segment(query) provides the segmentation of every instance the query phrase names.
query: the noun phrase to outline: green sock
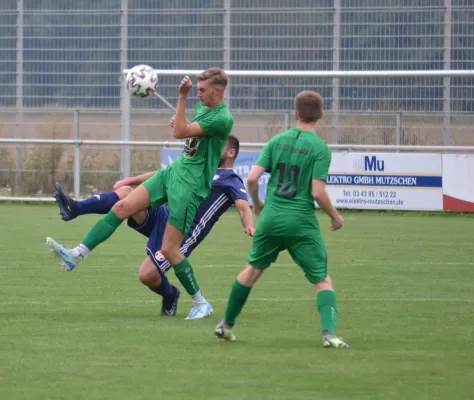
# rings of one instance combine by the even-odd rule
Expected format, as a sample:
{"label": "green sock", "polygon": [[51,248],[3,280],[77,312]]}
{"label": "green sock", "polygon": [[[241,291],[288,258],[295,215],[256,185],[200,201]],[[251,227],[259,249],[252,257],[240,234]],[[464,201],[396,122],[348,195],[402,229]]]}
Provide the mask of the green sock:
{"label": "green sock", "polygon": [[174,271],[176,276],[188,294],[192,296],[196,294],[200,289],[199,285],[196,279],[191,265],[187,257],[183,257],[185,258],[178,264],[174,266]]}
{"label": "green sock", "polygon": [[252,288],[241,284],[236,280],[235,281],[232,287],[224,317],[225,322],[231,325],[235,325],[235,319],[237,318],[246,302]]}
{"label": "green sock", "polygon": [[114,212],[110,211],[97,222],[84,238],[82,242],[88,249],[92,251],[95,247],[109,238],[120,225],[122,222],[122,220],[118,218]]}
{"label": "green sock", "polygon": [[329,290],[325,290],[317,293],[317,307],[320,317],[322,331],[328,331],[330,334],[335,335],[337,323],[337,310],[336,297],[335,292]]}

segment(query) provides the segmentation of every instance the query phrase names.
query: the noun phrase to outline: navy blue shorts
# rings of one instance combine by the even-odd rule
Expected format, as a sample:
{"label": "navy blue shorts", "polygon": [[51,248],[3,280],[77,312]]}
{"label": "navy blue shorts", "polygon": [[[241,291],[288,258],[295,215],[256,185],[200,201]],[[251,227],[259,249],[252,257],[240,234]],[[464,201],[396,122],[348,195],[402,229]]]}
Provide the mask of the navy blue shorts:
{"label": "navy blue shorts", "polygon": [[161,253],[162,241],[168,217],[167,207],[161,206],[153,209],[147,209],[147,217],[145,221],[142,225],[138,225],[133,219],[129,218],[127,222],[129,226],[149,239],[146,246],[146,252],[151,258],[158,270],[164,273],[171,268],[169,263]]}
{"label": "navy blue shorts", "polygon": [[[145,221],[142,225],[138,225],[133,219],[129,218],[127,222],[129,227],[130,227],[148,238],[148,241],[146,247],[146,252],[151,258],[157,268],[161,273],[165,273],[172,268],[168,261],[161,252],[162,242],[169,213],[168,208],[163,205],[153,209],[147,209],[147,217]],[[190,256],[192,249],[183,248],[185,256]]]}

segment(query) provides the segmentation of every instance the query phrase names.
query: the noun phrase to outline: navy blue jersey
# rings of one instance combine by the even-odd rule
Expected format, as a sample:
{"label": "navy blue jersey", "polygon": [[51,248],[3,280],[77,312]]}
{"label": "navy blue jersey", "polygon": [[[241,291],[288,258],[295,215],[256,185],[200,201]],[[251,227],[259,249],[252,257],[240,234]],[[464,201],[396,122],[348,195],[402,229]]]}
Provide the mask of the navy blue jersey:
{"label": "navy blue jersey", "polygon": [[[214,177],[209,197],[203,201],[197,211],[196,215],[189,232],[183,241],[181,248],[182,253],[187,257],[199,245],[209,233],[222,214],[232,206],[236,200],[247,200],[247,193],[242,180],[232,169],[226,169],[218,168]],[[171,266],[161,253],[162,240],[169,213],[169,207],[165,206],[161,206],[148,213],[148,217],[143,225],[138,226],[129,220],[129,226],[150,238],[149,239],[146,250],[153,260],[156,266],[163,272],[167,271]]]}

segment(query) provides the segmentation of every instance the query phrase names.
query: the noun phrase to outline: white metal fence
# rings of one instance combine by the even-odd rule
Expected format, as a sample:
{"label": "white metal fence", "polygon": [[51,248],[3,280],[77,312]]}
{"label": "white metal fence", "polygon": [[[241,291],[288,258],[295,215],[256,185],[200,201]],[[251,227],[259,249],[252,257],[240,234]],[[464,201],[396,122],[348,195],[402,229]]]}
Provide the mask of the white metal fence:
{"label": "white metal fence", "polygon": [[[474,68],[469,70],[390,71],[386,70],[374,71],[325,71],[231,70],[227,71],[231,79],[230,90],[232,94],[233,82],[240,77],[255,79],[281,79],[287,84],[283,87],[286,93],[287,110],[292,110],[294,96],[301,90],[311,88],[319,91],[325,99],[331,120],[326,116],[324,137],[328,143],[337,144],[345,143],[354,144],[360,143],[375,144],[398,144],[451,145],[461,137],[460,141],[474,145],[474,135],[470,127],[471,115],[466,113],[454,113],[451,109],[451,89],[449,83],[455,79],[474,79]],[[376,85],[384,88],[388,91],[401,87],[405,90],[416,92],[420,87],[431,88],[436,78],[446,83],[438,101],[442,102],[441,112],[426,111],[419,114],[420,124],[412,129],[403,119],[404,114],[401,110],[412,110],[418,107],[405,107],[396,112],[385,112],[393,117],[391,125],[378,127],[375,121],[385,114],[379,110],[372,110],[370,106],[372,99],[364,98],[369,103],[355,114],[343,110],[340,88],[345,86],[346,80],[350,80],[353,87],[353,98],[361,100],[368,78]],[[157,108],[161,101],[165,106],[169,106],[169,101],[163,101],[163,90],[161,84],[159,90],[160,94],[154,102],[147,99],[131,100],[122,84],[122,98],[121,111],[122,119],[121,140],[131,140],[131,124],[132,104],[148,109],[152,103]],[[174,90],[171,102],[175,103],[178,83],[183,75],[197,76],[201,70],[157,70],[160,80],[172,78],[176,81],[173,86]],[[131,167],[129,154],[125,150],[122,154],[121,165],[127,175]],[[395,96],[387,96],[382,100],[378,99],[378,104],[387,102],[386,110],[394,110],[393,103]],[[247,133],[245,139],[252,141],[252,130],[247,128],[241,134],[237,125],[234,133],[240,138]],[[290,128],[292,116],[287,112],[283,128]],[[328,100],[324,93],[327,86],[333,88]],[[261,115],[246,114],[249,119],[261,119]],[[453,124],[456,130],[456,139],[453,140]],[[407,98],[407,101],[417,102],[417,98]],[[295,80],[300,80],[300,84],[290,84]],[[364,126],[362,131],[356,131],[360,125]],[[361,118],[366,115],[366,119],[361,125]],[[123,70],[124,77],[128,70]]]}
{"label": "white metal fence", "polygon": [[[21,170],[23,186],[15,193],[15,189],[8,185],[4,186],[9,174],[12,180],[14,171],[10,170],[0,169],[0,201],[19,201],[52,202],[52,186],[56,181],[60,181],[64,189],[77,199],[102,192],[112,190],[113,183],[122,178],[121,173],[117,168],[107,164],[105,159],[110,156],[115,156],[125,148],[130,149],[137,158],[136,168],[144,165],[139,162],[148,157],[153,158],[152,165],[148,164],[148,168],[138,169],[133,173],[139,173],[162,168],[159,153],[159,148],[182,148],[182,142],[176,141],[114,141],[65,139],[0,139],[0,143],[4,146],[13,145],[25,145],[30,146],[33,153],[29,158],[40,162],[36,166],[41,168]],[[474,153],[474,146],[378,145],[331,145],[332,151],[349,151],[353,150],[365,152],[378,151],[390,152],[451,153]],[[241,150],[260,150],[266,143],[241,142]],[[103,165],[102,169],[94,169],[83,165],[92,153],[97,162]]]}
{"label": "white metal fence", "polygon": [[18,143],[0,143],[0,190],[18,195],[34,195],[47,190],[55,173],[73,191],[74,162],[80,162],[80,193],[106,189],[108,182],[130,173],[160,166],[155,148],[139,150],[131,144],[95,147],[83,144],[77,150],[81,156],[74,160],[74,145],[26,143],[20,139],[114,140],[166,141],[170,136],[167,124],[171,111],[158,98],[150,101],[130,100],[123,87],[119,72],[137,63],[146,63],[160,69],[160,94],[175,105],[178,80],[176,68],[197,70],[216,65],[234,72],[227,98],[236,118],[235,133],[244,142],[262,142],[292,124],[291,108],[294,94],[303,88],[315,88],[325,97],[327,111],[318,131],[330,144],[387,145],[474,146],[473,122],[474,105],[474,60],[474,3],[470,0],[293,0],[85,0],[78,2],[59,2],[52,0],[1,0],[0,8],[0,138],[16,138]]}
{"label": "white metal fence", "polygon": [[[3,130],[8,129],[0,141],[0,187],[4,194],[15,197],[39,196],[50,191],[55,180],[60,180],[76,197],[110,189],[115,181],[130,174],[159,169],[161,165],[156,146],[170,145],[171,131],[167,126],[172,110],[160,110],[152,112],[149,108],[132,108],[129,95],[123,90],[121,112],[107,111],[66,111],[38,109],[23,113],[23,138],[12,139],[8,131],[17,129],[18,121],[14,113],[3,112]],[[441,112],[410,113],[406,112],[343,112],[333,101],[317,132],[330,143],[334,149],[352,148],[409,151],[431,150],[438,151],[470,151],[474,145],[472,130],[474,116],[461,113],[452,113],[448,106]],[[421,79],[465,77],[474,77],[474,70],[459,70],[453,71],[434,70],[428,71],[229,71],[232,81],[236,76],[266,76],[315,77],[319,79],[362,79],[369,75],[376,79],[389,79],[393,82],[398,79],[413,78]],[[259,147],[275,134],[292,126],[292,114],[288,112],[262,112],[236,110],[235,115],[236,122],[234,132],[247,147]],[[159,70],[160,76],[180,77],[184,74],[196,75],[199,70]],[[148,104],[157,100],[141,99],[140,104]]]}
{"label": "white metal fence", "polygon": [[[85,0],[74,2],[60,2],[53,0],[1,0],[0,5],[0,47],[2,51],[0,62],[0,106],[21,108],[36,107],[119,108],[120,84],[115,73],[138,63],[147,63],[161,69],[202,69],[215,65],[231,70],[327,71],[332,70],[396,70],[471,69],[474,61],[474,3],[470,0],[248,0]],[[365,80],[325,81],[324,86],[319,80],[283,79],[275,77],[240,77],[233,84],[230,98],[232,109],[288,110],[292,88],[304,85],[319,86],[328,102],[338,97],[340,109],[345,111],[366,110],[442,111],[447,100],[453,112],[473,112],[473,79],[409,81],[408,87],[401,81],[396,85],[367,76]],[[164,81],[161,87],[166,98],[174,96],[174,81]],[[446,88],[450,88],[450,98],[442,95]]]}

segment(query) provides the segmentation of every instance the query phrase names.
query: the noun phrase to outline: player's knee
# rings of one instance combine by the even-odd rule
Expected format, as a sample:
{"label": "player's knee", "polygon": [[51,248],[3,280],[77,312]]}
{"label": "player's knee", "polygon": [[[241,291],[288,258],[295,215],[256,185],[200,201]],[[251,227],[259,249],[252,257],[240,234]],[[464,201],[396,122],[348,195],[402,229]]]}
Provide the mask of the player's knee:
{"label": "player's knee", "polygon": [[112,212],[119,218],[123,220],[124,219],[128,218],[130,215],[130,208],[128,204],[129,203],[124,200],[119,200],[112,208]]}
{"label": "player's knee", "polygon": [[253,267],[252,265],[248,264],[242,272],[238,275],[237,279],[240,284],[250,287],[253,286],[260,277],[263,274],[264,270],[260,270]]}
{"label": "player's knee", "polygon": [[154,287],[158,287],[161,282],[161,277],[159,273],[154,265],[150,266],[149,264],[145,264],[139,269],[138,278],[140,282],[147,286]]}
{"label": "player's knee", "polygon": [[115,191],[115,192],[119,198],[121,200],[128,196],[133,190],[133,188],[129,186],[123,186],[121,187]]}
{"label": "player's knee", "polygon": [[175,265],[179,263],[181,261],[182,255],[180,251],[179,246],[175,246],[167,245],[163,244],[161,251],[164,257],[169,261],[171,265]]}
{"label": "player's knee", "polygon": [[327,276],[325,279],[315,284],[316,289],[318,292],[328,290],[333,291],[333,285],[332,280],[330,276]]}

